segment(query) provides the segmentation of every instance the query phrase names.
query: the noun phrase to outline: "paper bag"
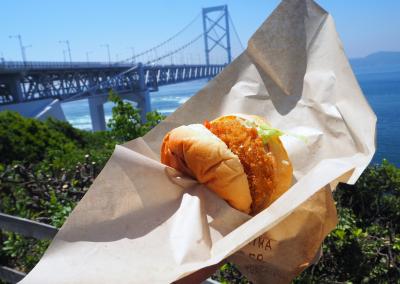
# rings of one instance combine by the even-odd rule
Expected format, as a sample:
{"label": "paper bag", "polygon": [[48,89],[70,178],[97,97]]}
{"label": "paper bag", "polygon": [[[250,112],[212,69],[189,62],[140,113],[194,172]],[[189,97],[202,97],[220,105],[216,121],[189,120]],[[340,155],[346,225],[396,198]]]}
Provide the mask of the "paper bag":
{"label": "paper bag", "polygon": [[[247,50],[204,88],[145,136],[117,147],[103,170],[64,224],[41,260],[21,283],[169,283],[231,256],[248,276],[257,283],[286,283],[314,261],[323,239],[335,226],[337,219],[331,192],[339,181],[354,183],[374,155],[376,118],[362,94],[345,55],[331,16],[311,0],[284,0],[249,41]],[[232,208],[202,185],[159,162],[159,151],[163,136],[172,128],[185,124],[198,123],[226,114],[238,112],[263,116],[274,126],[291,134],[281,137],[294,167],[294,185],[268,208],[252,218]],[[305,137],[306,141],[296,138],[296,134]]]}

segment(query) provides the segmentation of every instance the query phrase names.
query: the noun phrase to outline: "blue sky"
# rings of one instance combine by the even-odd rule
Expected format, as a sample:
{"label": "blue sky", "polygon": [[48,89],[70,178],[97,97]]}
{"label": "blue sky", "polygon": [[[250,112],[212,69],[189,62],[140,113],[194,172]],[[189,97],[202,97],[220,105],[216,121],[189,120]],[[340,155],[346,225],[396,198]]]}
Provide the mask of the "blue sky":
{"label": "blue sky", "polygon": [[[9,39],[9,35],[21,34],[25,45],[33,45],[26,50],[28,60],[37,60],[62,61],[64,45],[58,41],[68,39],[71,45],[72,60],[85,62],[87,50],[91,60],[107,61],[107,50],[100,45],[107,43],[110,45],[112,61],[129,57],[132,53],[130,47],[134,47],[136,53],[148,48],[168,38],[188,23],[200,13],[202,7],[228,4],[229,11],[241,40],[245,44],[252,34],[280,2],[275,0],[252,0],[240,1],[204,0],[200,1],[164,0],[141,1],[125,0],[104,1],[100,0],[60,0],[56,1],[46,0],[2,0],[0,22],[0,57],[4,56],[8,60],[21,60],[20,50],[16,39]],[[333,15],[339,32],[349,57],[361,57],[377,51],[400,51],[400,0],[350,0],[317,0],[318,3]],[[203,31],[200,17],[181,37],[158,51],[158,55],[177,47]],[[201,39],[186,56],[191,59],[203,56],[203,42]],[[240,53],[240,45],[232,32],[231,34],[234,54]]]}

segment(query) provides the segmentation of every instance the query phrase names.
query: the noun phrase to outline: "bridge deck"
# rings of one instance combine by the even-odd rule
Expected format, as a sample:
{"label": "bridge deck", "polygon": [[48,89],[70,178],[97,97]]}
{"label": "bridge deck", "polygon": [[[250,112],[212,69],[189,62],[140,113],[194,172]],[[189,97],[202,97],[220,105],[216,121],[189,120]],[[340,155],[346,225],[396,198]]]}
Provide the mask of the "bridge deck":
{"label": "bridge deck", "polygon": [[110,69],[118,69],[122,71],[130,68],[136,64],[132,63],[116,63],[94,62],[47,62],[29,61],[25,62],[17,61],[4,61],[0,63],[0,74],[13,74],[22,72],[27,71],[43,71],[43,72],[59,70],[69,71],[76,70],[87,70]]}
{"label": "bridge deck", "polygon": [[226,66],[224,65],[135,65],[125,63],[113,64],[98,62],[89,63],[85,62],[74,62],[70,63],[58,62],[0,62],[0,104],[10,104],[48,98],[57,98],[63,100],[81,99],[88,96],[107,93],[111,88],[119,92],[137,92],[146,89],[157,92],[158,86],[214,77]]}

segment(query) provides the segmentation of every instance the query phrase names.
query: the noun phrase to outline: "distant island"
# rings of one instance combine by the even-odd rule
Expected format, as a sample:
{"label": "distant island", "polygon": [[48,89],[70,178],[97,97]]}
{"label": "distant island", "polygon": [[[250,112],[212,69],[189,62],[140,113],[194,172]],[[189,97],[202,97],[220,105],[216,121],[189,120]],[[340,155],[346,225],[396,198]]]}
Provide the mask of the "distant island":
{"label": "distant island", "polygon": [[373,53],[365,57],[359,58],[353,58],[349,60],[355,73],[357,74],[368,73],[375,73],[396,72],[400,72],[400,52],[379,51],[379,52]]}

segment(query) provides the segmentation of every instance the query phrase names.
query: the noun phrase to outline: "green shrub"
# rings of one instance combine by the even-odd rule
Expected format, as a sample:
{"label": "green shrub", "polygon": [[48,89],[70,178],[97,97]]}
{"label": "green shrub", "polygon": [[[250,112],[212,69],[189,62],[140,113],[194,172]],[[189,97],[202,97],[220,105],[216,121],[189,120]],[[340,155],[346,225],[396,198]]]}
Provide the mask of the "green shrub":
{"label": "green shrub", "polygon": [[114,140],[121,143],[140,137],[147,133],[147,132],[161,121],[166,117],[155,111],[151,111],[146,114],[146,123],[142,124],[141,118],[140,111],[132,106],[132,104],[123,101],[115,92],[111,91],[109,95],[109,100],[113,102],[115,105],[112,109],[112,117],[109,122],[108,126],[111,130],[111,134]]}
{"label": "green shrub", "polygon": [[[400,208],[400,169],[384,160],[381,165],[374,165],[367,168],[355,185],[340,184],[334,194],[338,212],[339,222],[336,228],[328,236],[323,243],[323,255],[318,263],[310,267],[292,282],[297,283],[400,283],[400,224],[399,220]],[[235,269],[234,265],[229,264],[223,266],[218,272],[214,274],[213,278],[224,283],[247,283],[246,279]]]}
{"label": "green shrub", "polygon": [[307,269],[295,282],[304,283],[400,283],[400,221],[399,217],[400,211],[400,169],[384,160],[381,165],[370,166],[362,175],[355,185],[340,184],[334,195],[337,204],[339,219],[339,224],[323,243],[323,256],[318,264]]}
{"label": "green shrub", "polygon": [[29,118],[25,118],[17,113],[8,111],[4,111],[0,113],[0,164],[6,165],[10,165],[14,163],[33,164],[37,168],[51,170],[74,167],[77,163],[83,159],[86,154],[90,154],[99,164],[104,164],[114,148],[115,143],[111,138],[110,134],[106,132],[93,133],[73,128],[69,123],[49,119],[44,122]]}
{"label": "green shrub", "polygon": [[61,149],[66,144],[71,143],[71,140],[67,139],[63,134],[58,131],[53,131],[49,126],[44,123],[34,119],[28,119],[23,117],[17,113],[8,111],[2,111],[0,115],[0,162],[4,164],[9,164],[15,161],[25,161],[27,162],[36,163],[44,159],[49,148],[54,148]]}
{"label": "green shrub", "polygon": [[[141,125],[139,112],[128,103],[124,102],[113,92],[113,99],[116,105],[113,109],[113,117],[111,121],[111,132],[90,132],[73,128],[69,123],[50,119],[44,122],[33,119],[25,118],[16,113],[7,111],[0,113],[0,211],[9,214],[49,224],[59,228],[78,202],[83,196],[110,156],[116,144],[132,139],[144,134],[159,122],[164,117],[156,112],[147,113],[147,123]],[[24,237],[13,233],[0,231],[0,265],[13,267],[25,272],[29,272],[40,258],[50,242]],[[123,131],[127,131],[127,135],[122,135]]]}
{"label": "green shrub", "polygon": [[231,263],[225,263],[224,265],[220,267],[212,277],[212,279],[216,280],[221,283],[224,284],[232,283],[233,284],[246,284],[251,283],[245,276],[241,274],[241,272],[237,269],[235,265]]}

